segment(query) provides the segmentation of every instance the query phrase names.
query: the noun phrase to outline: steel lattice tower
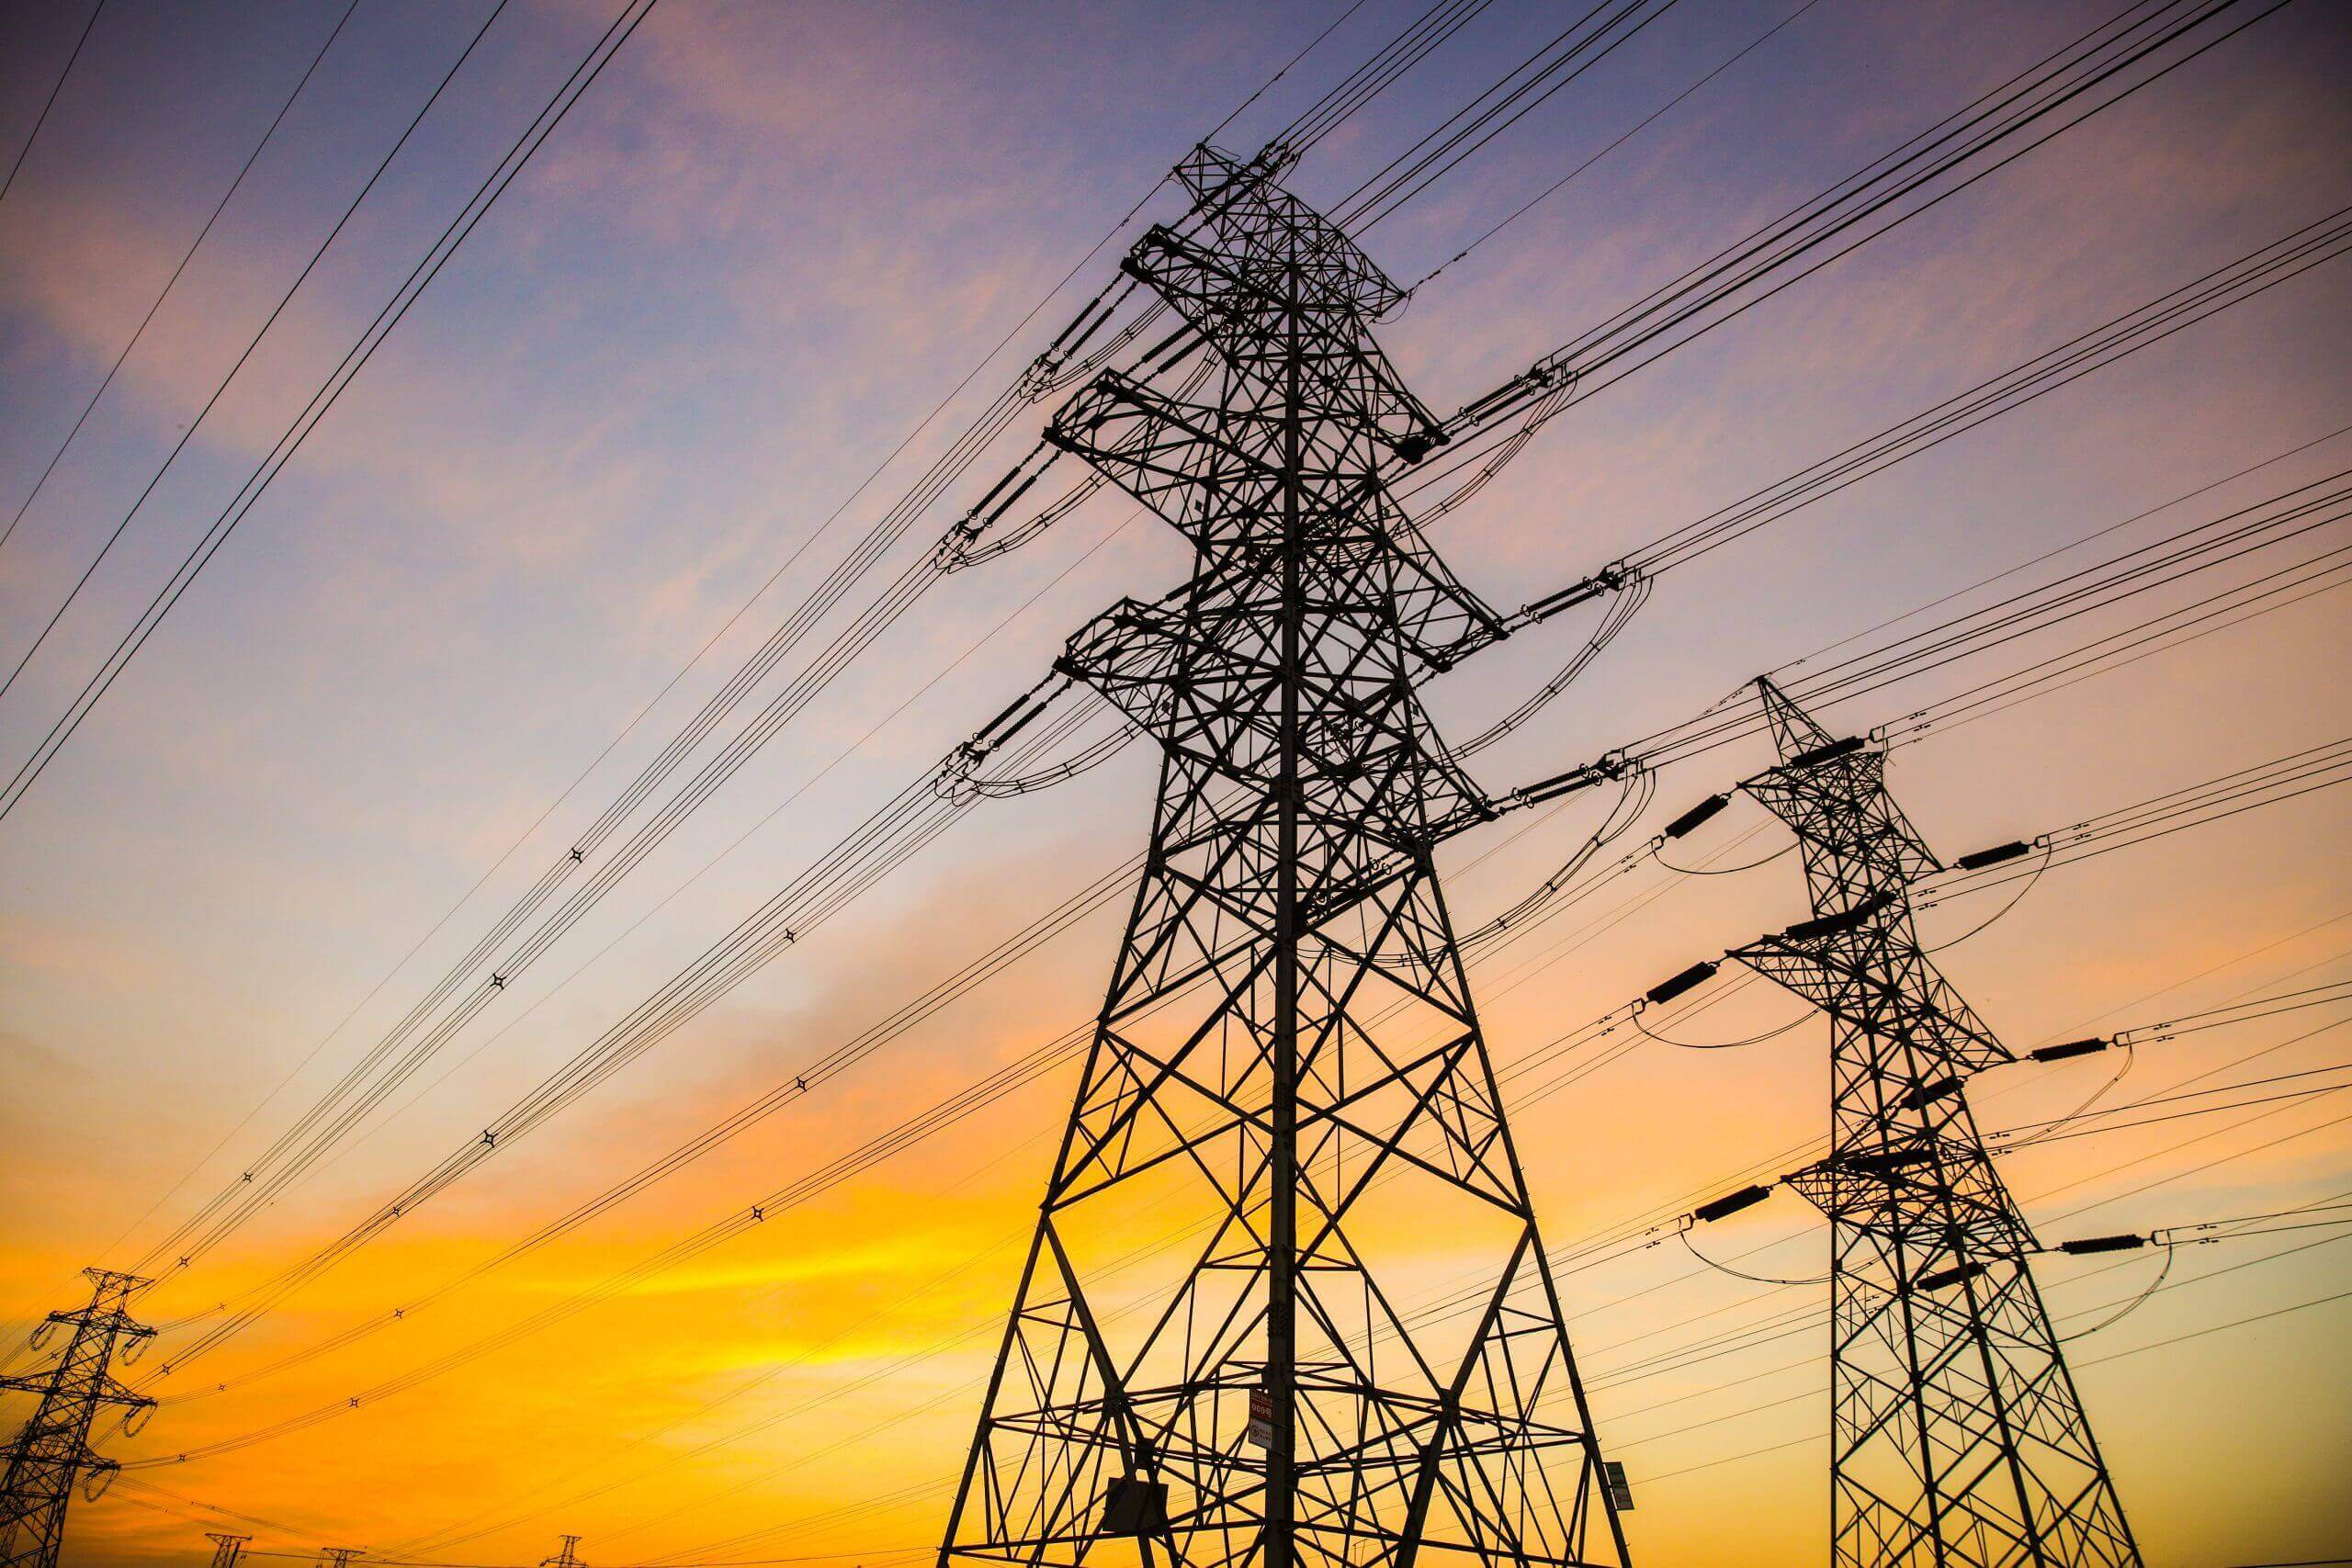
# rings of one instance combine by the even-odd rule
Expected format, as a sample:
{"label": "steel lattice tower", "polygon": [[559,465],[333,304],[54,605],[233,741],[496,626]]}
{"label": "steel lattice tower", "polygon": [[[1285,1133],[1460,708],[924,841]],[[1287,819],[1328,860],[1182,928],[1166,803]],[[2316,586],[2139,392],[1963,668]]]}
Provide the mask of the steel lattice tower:
{"label": "steel lattice tower", "polygon": [[[1183,231],[1155,226],[1122,264],[1185,323],[1154,365],[1162,385],[1105,371],[1059,409],[1046,439],[1107,475],[1182,532],[1197,550],[1192,580],[1156,603],[1123,602],[1073,637],[1058,667],[1114,702],[1164,750],[1149,852],[940,1556],[1046,1563],[1623,1563],[1626,1553],[1529,1199],[1430,856],[1437,841],[1494,813],[1432,733],[1414,685],[1502,633],[1496,615],[1455,581],[1387,492],[1387,479],[1444,436],[1374,344],[1367,326],[1403,298],[1344,233],[1275,186],[1269,169],[1199,148],[1177,172],[1196,199]],[[1477,1267],[1479,1311],[1408,1325],[1398,1295],[1436,1237]],[[1212,1218],[1172,1250],[1138,1249],[1134,1215],[1151,1204]],[[1204,354],[1209,378],[1188,397],[1171,367]]]}
{"label": "steel lattice tower", "polygon": [[1782,764],[1743,785],[1796,833],[1815,919],[1731,954],[1826,1011],[1832,1026],[1832,1134],[1827,1158],[1787,1179],[1828,1217],[1832,1249],[1832,1513],[1834,1562],[1857,1568],[2139,1564],[2140,1557],[2026,1260],[2035,1243],[1988,1156],[1961,1088],[1965,1075],[2013,1058],[1923,953],[1914,928],[1908,885],[1941,866],[1884,788],[1884,751],[1831,738],[1768,680],[1758,682]]}
{"label": "steel lattice tower", "polygon": [[210,1568],[236,1568],[252,1537],[220,1532],[209,1532],[206,1538],[215,1543],[215,1550]]}
{"label": "steel lattice tower", "polygon": [[54,1365],[37,1372],[0,1378],[0,1391],[34,1393],[40,1403],[7,1450],[5,1480],[0,1480],[0,1568],[53,1568],[58,1557],[68,1504],[78,1481],[89,1488],[103,1484],[119,1466],[92,1451],[88,1438],[101,1407],[121,1407],[127,1419],[156,1403],[131,1391],[110,1374],[111,1363],[119,1345],[150,1337],[155,1331],[133,1321],[126,1305],[130,1295],[149,1281],[125,1274],[95,1269],[85,1271],[93,1283],[92,1300],[78,1312],[51,1314],[36,1337],[36,1346],[59,1327],[71,1330],[65,1346]]}

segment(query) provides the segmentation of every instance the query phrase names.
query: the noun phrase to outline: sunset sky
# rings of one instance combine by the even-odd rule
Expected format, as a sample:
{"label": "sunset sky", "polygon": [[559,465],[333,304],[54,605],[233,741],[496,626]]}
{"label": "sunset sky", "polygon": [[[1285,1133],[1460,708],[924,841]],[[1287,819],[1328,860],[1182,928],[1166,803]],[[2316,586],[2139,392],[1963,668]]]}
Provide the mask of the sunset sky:
{"label": "sunset sky", "polygon": [[[1178,157],[1348,11],[1217,137],[1248,153],[1424,7],[1399,2],[896,6],[664,0],[433,283],[0,829],[0,1356],[244,1170],[416,1004],[1114,271],[1143,223],[1182,210],[1168,187],[1022,326]],[[287,1436],[133,1472],[71,1517],[71,1564],[203,1562],[207,1529],[435,1562],[529,1563],[568,1533],[598,1565],[837,1557],[846,1563],[934,1549],[1076,1077],[1065,1066],[744,1235],[629,1283],[493,1354]],[[709,1010],[182,1373],[171,1332],[126,1375],[165,1401],[114,1457],[154,1461],[326,1409],[603,1284],[1083,1021],[1099,1007],[1125,904],[1104,908],[823,1087],[612,1211],[398,1322],[283,1370],[266,1369],[440,1286],[783,1083],[1142,848],[1153,777],[1147,747],[1047,792],[988,803]],[[1472,504],[1431,530],[1458,575],[1513,607],[2352,202],[2352,25],[2329,0],[2302,0],[1555,422]],[[0,674],[28,647],[192,423],[198,426],[100,569],[0,703],[0,777],[12,773],[613,15],[616,0],[513,0],[216,404],[197,412],[490,10],[489,0],[363,0],[0,555]],[[1961,608],[2352,468],[2352,259],[2330,262],[1660,579],[1652,601],[1562,700],[1470,769],[1491,791],[1583,761],[1690,716],[1765,671],[2105,528]],[[2104,20],[2077,0],[1687,0],[1360,240],[1408,283],[1625,136],[1376,330],[1408,384],[1448,412]],[[1008,557],[947,579],[279,1202],[139,1302],[149,1322],[196,1314],[292,1266],[481,1130],[1044,673],[1066,637],[1120,595],[1158,593],[1185,570],[1180,541],[1114,492]],[[2162,1290],[2098,1327],[2151,1283],[2161,1258],[2045,1258],[2036,1265],[2119,1490],[2151,1562],[2220,1566],[2352,1558],[2352,1227],[2282,1230],[2177,1251]],[[343,10],[341,0],[109,0],[0,206],[0,518],[15,513]],[[1755,1281],[1707,1268],[1678,1242],[1598,1257],[1561,1277],[1604,1451],[1627,1464],[1635,1562],[1764,1567],[1824,1562],[1828,1518],[1826,1287]],[[2018,1050],[2352,977],[2352,793],[2336,788],[2064,867],[1937,959]],[[1946,859],[2352,735],[2347,597],[2322,592],[1894,753],[1891,788]],[[1598,1051],[1507,1081],[1542,1224],[1555,1249],[1740,1185],[1826,1128],[1826,1025],[1740,1049]],[[2054,1139],[2000,1164],[2044,1240],[2229,1219],[2352,1199],[2352,1110],[2331,1092]],[[1810,914],[1793,856],[1715,878],[1642,863],[1471,969],[1498,1064],[1510,1066],[1693,961]],[[1566,12],[1503,0],[1316,147],[1288,183],[1331,205],[1564,26]],[[2312,1072],[2280,1091],[2339,1081],[2352,1008],[2314,1009],[2144,1046],[2104,1104]],[[1606,800],[1456,840],[1440,862],[1458,920],[1483,921],[1531,890],[1598,826]],[[1431,682],[1439,726],[1460,739],[1510,710],[1591,632],[1580,610]],[[82,0],[0,7],[0,160],[14,160],[88,17]],[[1827,709],[1834,733],[1895,721],[1922,705],[2151,612],[2073,626]],[[1696,1237],[1764,1280],[1826,1268],[1825,1231],[1792,1192]],[[1981,1123],[2019,1126],[2068,1113],[2116,1070],[2115,1055],[2001,1071],[1971,1089]],[[831,616],[823,637],[913,559],[1033,444],[1051,405],[1027,409]],[[1665,772],[1623,848],[1765,763],[1753,739]],[[1743,865],[1781,846],[1779,825],[1746,802],[1676,849],[1679,864]],[[1729,1040],[1795,1016],[1794,1001],[1747,987],[1683,1027]],[[1930,944],[1975,928],[2013,888],[1921,917]],[[1432,1235],[1417,1283],[1435,1293],[1464,1264]],[[2350,546],[2342,521],[2297,541],[2289,558]],[[1625,132],[1736,54],[1737,62],[1634,135]]]}

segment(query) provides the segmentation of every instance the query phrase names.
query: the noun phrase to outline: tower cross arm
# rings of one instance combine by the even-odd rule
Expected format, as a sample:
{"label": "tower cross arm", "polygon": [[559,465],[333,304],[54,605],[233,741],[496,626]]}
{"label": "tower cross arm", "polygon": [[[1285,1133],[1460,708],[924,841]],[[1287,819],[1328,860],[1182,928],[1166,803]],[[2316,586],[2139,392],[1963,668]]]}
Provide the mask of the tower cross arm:
{"label": "tower cross arm", "polygon": [[1929,968],[1917,973],[1894,971],[1878,956],[1850,953],[1848,933],[1881,911],[1865,904],[1855,912],[1802,923],[1728,951],[1725,955],[1807,1000],[1833,1017],[1861,1024],[1892,1009],[1905,1014],[1910,1042],[1951,1069],[1972,1073],[2017,1060],[2015,1055],[1973,1012],[1951,987]]}
{"label": "tower cross arm", "polygon": [[46,1393],[58,1376],[55,1367],[32,1372],[0,1375],[0,1393]]}
{"label": "tower cross arm", "polygon": [[132,1412],[155,1406],[158,1402],[154,1396],[143,1394],[109,1373],[93,1394],[98,1402],[124,1407]]}

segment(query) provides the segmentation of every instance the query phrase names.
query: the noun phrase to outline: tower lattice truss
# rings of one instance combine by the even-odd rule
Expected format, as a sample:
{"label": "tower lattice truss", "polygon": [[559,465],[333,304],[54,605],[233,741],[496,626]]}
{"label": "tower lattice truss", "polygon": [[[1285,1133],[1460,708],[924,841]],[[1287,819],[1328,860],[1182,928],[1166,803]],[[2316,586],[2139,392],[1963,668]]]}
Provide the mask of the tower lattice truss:
{"label": "tower lattice truss", "polygon": [[1988,1156],[1961,1087],[1968,1074],[2012,1057],[1921,951],[1906,889],[1939,864],[1884,787],[1884,751],[1836,741],[1768,681],[1758,683],[1782,764],[1744,786],[1795,831],[1815,919],[1734,954],[1827,1013],[1832,1030],[1832,1135],[1828,1157],[1789,1180],[1828,1217],[1832,1248],[1832,1516],[1834,1560],[1842,1568],[2006,1568],[2009,1565],[2136,1565],[2141,1560],[2027,1261],[2035,1242]]}
{"label": "tower lattice truss", "polygon": [[1390,495],[1388,480],[1443,436],[1374,344],[1367,326],[1403,298],[1346,235],[1250,167],[1202,149],[1179,171],[1196,200],[1184,224],[1150,230],[1124,264],[1186,323],[1156,380],[1105,371],[1057,411],[1046,438],[1120,484],[1192,541],[1195,572],[1171,595],[1119,604],[1075,636],[1059,663],[1155,738],[1164,752],[1148,854],[941,1556],[1030,1562],[1623,1563],[1625,1552],[1543,1247],[1430,852],[1444,836],[1494,814],[1430,730],[1415,683],[1502,635],[1498,615],[1455,581]]}
{"label": "tower lattice truss", "polygon": [[111,1364],[119,1348],[151,1337],[155,1331],[132,1321],[128,1300],[146,1281],[120,1273],[91,1269],[92,1299],[83,1310],[51,1314],[35,1337],[39,1347],[62,1328],[69,1334],[53,1364],[34,1372],[0,1378],[0,1392],[31,1393],[40,1403],[6,1452],[5,1478],[0,1480],[0,1568],[55,1568],[68,1505],[77,1484],[93,1493],[109,1481],[119,1466],[95,1453],[89,1442],[97,1416],[105,1410],[119,1411],[127,1421],[154,1407],[154,1399],[133,1393],[111,1373]]}

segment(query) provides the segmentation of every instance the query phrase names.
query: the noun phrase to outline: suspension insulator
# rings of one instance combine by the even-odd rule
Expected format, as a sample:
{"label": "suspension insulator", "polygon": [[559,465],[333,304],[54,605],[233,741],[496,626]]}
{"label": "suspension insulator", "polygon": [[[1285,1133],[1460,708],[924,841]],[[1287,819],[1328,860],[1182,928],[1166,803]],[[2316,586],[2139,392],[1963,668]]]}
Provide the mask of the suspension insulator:
{"label": "suspension insulator", "polygon": [[1539,805],[1575,790],[1590,787],[1622,775],[1623,765],[1609,757],[1521,788],[1513,792],[1513,800],[1520,806]]}
{"label": "suspension insulator", "polygon": [[1006,472],[968,511],[967,517],[977,518],[987,513],[1006,490],[1023,475],[1027,460],[1025,457],[1022,463]]}
{"label": "suspension insulator", "polygon": [[1139,356],[1137,363],[1137,373],[1164,367],[1176,361],[1205,339],[1198,335],[1193,323],[1187,321]]}
{"label": "suspension insulator", "polygon": [[1972,1261],[1967,1263],[1935,1271],[1918,1278],[1915,1282],[1915,1289],[1924,1292],[1939,1291],[1986,1273],[1986,1266],[1980,1262]]}
{"label": "suspension insulator", "polygon": [[1854,736],[1800,752],[1780,764],[1781,772],[1797,772],[1845,757],[1861,750],[1865,743],[1865,737]]}
{"label": "suspension insulator", "polygon": [[1920,1086],[1905,1093],[1898,1102],[1903,1109],[1917,1111],[1936,1100],[1958,1093],[1962,1086],[1959,1077],[1948,1075],[1940,1078]]}
{"label": "suspension insulator", "polygon": [[1064,355],[1066,350],[1073,349],[1112,314],[1114,307],[1099,294],[1084,307],[1038,357],[1038,364]]}
{"label": "suspension insulator", "polygon": [[1464,428],[1470,428],[1500,416],[1535,394],[1548,389],[1552,380],[1540,367],[1524,375],[1466,405],[1454,415],[1452,423]]}
{"label": "suspension insulator", "polygon": [[1692,1211],[1692,1217],[1699,1222],[1711,1223],[1756,1204],[1770,1195],[1770,1188],[1761,1185],[1752,1185],[1703,1204]]}
{"label": "suspension insulator", "polygon": [[1522,613],[1531,624],[1539,623],[1567,609],[1599,597],[1604,592],[1613,591],[1617,584],[1602,575],[1582,580],[1523,606]]}
{"label": "suspension insulator", "polygon": [[1662,836],[1669,840],[1680,840],[1725,808],[1729,802],[1729,795],[1720,793],[1708,797],[1672,820],[1661,830]]}
{"label": "suspension insulator", "polygon": [[2111,1041],[2098,1037],[2091,1037],[2037,1048],[2030,1052],[2030,1059],[2042,1063],[2052,1062],[2097,1053],[2109,1047]]}
{"label": "suspension insulator", "polygon": [[1914,1145],[1883,1150],[1871,1151],[1849,1156],[1839,1163],[1847,1169],[1856,1173],[1871,1175],[1883,1174],[1901,1168],[1923,1162],[1930,1157],[1932,1151],[1925,1146]]}
{"label": "suspension insulator", "polygon": [[1956,862],[1957,868],[1962,871],[1973,871],[2024,856],[2030,852],[2030,846],[2024,840],[2015,840],[1964,855]]}
{"label": "suspension insulator", "polygon": [[1659,1005],[1671,1000],[1702,984],[1718,971],[1720,964],[1715,961],[1702,961],[1691,965],[1645,992],[1645,1000],[1652,1005]]}
{"label": "suspension insulator", "polygon": [[1782,940],[1800,942],[1844,932],[1857,928],[1887,908],[1894,900],[1893,893],[1883,893],[1848,910],[1792,925],[1782,934]]}
{"label": "suspension insulator", "polygon": [[2080,1255],[2137,1249],[2149,1245],[2148,1237],[2140,1235],[2125,1234],[2072,1239],[2060,1242],[2059,1251],[2066,1254]]}

